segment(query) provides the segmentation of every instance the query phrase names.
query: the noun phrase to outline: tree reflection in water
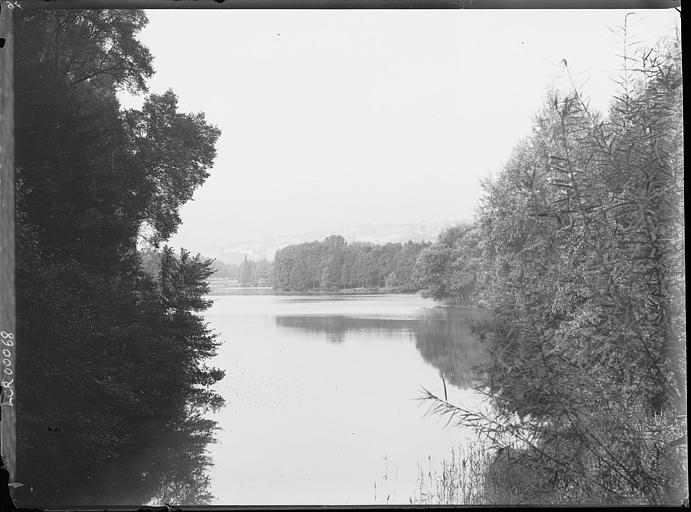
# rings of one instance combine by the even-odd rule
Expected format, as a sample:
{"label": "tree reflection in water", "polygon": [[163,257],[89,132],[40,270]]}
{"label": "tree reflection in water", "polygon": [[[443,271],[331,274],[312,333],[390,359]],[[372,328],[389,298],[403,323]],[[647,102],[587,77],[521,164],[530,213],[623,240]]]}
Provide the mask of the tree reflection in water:
{"label": "tree reflection in water", "polygon": [[438,369],[441,375],[450,383],[461,388],[473,388],[477,382],[486,356],[484,348],[475,335],[471,332],[470,323],[480,317],[481,313],[477,310],[461,307],[447,307],[428,310],[418,317],[415,329],[416,346],[424,359]]}
{"label": "tree reflection in water", "polygon": [[462,388],[470,388],[476,383],[485,357],[483,346],[472,333],[469,323],[480,318],[481,312],[475,309],[457,306],[422,309],[415,317],[407,318],[366,317],[335,315],[309,315],[275,316],[276,326],[295,329],[314,334],[324,334],[329,342],[342,343],[348,331],[367,332],[375,332],[384,335],[407,332],[414,336],[417,348],[425,361],[434,366],[449,383]]}
{"label": "tree reflection in water", "polygon": [[325,334],[328,341],[335,343],[341,343],[345,340],[345,336],[348,331],[373,332],[384,334],[397,333],[402,331],[411,333],[415,325],[415,320],[361,317],[338,315],[292,315],[290,316],[275,316],[276,326],[295,329],[314,334]]}
{"label": "tree reflection in water", "polygon": [[[206,452],[207,444],[214,442],[215,422],[181,407],[176,416],[162,415],[142,421],[133,418],[126,424],[99,425],[99,418],[91,418],[91,422],[82,425],[66,424],[48,428],[36,428],[36,424],[27,422],[20,434],[32,444],[20,443],[18,457],[20,463],[18,480],[26,484],[16,490],[15,501],[18,506],[31,507],[95,505],[162,505],[166,503],[178,505],[207,504],[214,498],[209,491],[208,470],[212,463]],[[118,445],[104,446],[108,439],[127,439]],[[92,406],[84,410],[98,414],[97,408]],[[97,442],[100,435],[104,442]]]}
{"label": "tree reflection in water", "polygon": [[[153,414],[145,420],[112,408],[117,406],[82,385],[80,380],[61,379],[59,392],[54,388],[31,395],[37,399],[22,416],[25,420],[20,431],[18,481],[26,483],[15,492],[18,506],[46,507],[50,506],[175,504],[179,505],[206,504],[212,500],[208,470],[212,463],[205,449],[214,439],[216,424],[181,401],[177,409]],[[473,387],[477,374],[477,365],[483,361],[482,346],[470,332],[469,321],[478,318],[478,311],[460,307],[439,307],[423,310],[409,318],[363,317],[339,315],[276,316],[277,326],[325,336],[331,343],[344,343],[348,331],[373,332],[381,336],[397,336],[405,332],[415,339],[416,347],[425,361],[433,365],[450,384],[460,387]],[[29,417],[40,411],[45,421]],[[178,391],[172,388],[163,394],[175,395]]]}

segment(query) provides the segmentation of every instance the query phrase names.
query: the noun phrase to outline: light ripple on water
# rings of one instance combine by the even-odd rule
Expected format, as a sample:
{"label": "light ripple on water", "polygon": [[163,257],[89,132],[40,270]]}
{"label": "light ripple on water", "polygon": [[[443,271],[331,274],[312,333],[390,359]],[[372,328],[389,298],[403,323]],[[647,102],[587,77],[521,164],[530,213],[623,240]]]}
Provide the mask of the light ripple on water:
{"label": "light ripple on water", "polygon": [[[230,370],[217,389],[227,398],[227,406],[213,416],[222,428],[218,443],[208,447],[215,464],[211,471],[211,492],[218,497],[217,503],[256,504],[374,504],[374,481],[378,484],[377,503],[406,503],[415,490],[419,464],[444,458],[469,433],[444,426],[444,419],[425,416],[426,408],[416,401],[422,386],[443,395],[440,373],[449,371],[445,366],[437,367],[446,357],[432,349],[465,348],[470,340],[448,338],[467,336],[468,331],[458,328],[463,319],[436,307],[432,301],[413,295],[348,297],[348,301],[309,297],[219,296],[206,317],[223,342],[213,365]],[[449,399],[465,406],[479,406],[481,398],[476,392],[454,385],[447,376]],[[398,480],[385,475],[384,456],[389,468],[397,468]],[[446,358],[459,358],[455,351]]]}

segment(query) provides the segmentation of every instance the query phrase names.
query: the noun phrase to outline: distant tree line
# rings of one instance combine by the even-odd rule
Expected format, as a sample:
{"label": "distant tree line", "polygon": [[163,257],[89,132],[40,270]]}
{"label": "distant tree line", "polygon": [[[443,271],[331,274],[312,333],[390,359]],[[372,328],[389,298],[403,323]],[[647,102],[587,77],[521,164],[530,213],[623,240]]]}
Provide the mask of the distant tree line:
{"label": "distant tree line", "polygon": [[[628,47],[618,94],[612,99],[607,116],[594,112],[577,87],[569,94],[551,93],[528,138],[519,144],[499,175],[485,184],[485,194],[474,224],[449,229],[420,256],[419,269],[425,292],[436,299],[473,299],[485,308],[486,318],[475,327],[491,354],[482,388],[491,398],[497,417],[479,415],[430,394],[435,410],[452,415],[459,423],[472,424],[500,449],[486,480],[495,500],[511,503],[631,503],[680,504],[687,495],[686,380],[682,93],[681,51],[678,39],[665,41],[656,48],[636,53]],[[515,447],[507,438],[521,441]]]}
{"label": "distant tree line", "polygon": [[389,243],[383,245],[361,242],[348,243],[341,235],[332,235],[321,241],[316,241],[290,246],[277,251],[273,265],[273,287],[280,291],[336,290],[359,288],[383,288],[399,291],[415,291],[419,289],[414,273],[414,267],[420,252],[431,244],[425,242]]}
{"label": "distant tree line", "polygon": [[[26,485],[15,490],[18,503],[33,506],[104,503],[115,504],[146,503],[154,497],[172,503],[209,500],[205,446],[212,438],[214,423],[204,417],[205,411],[219,407],[223,400],[210,388],[224,373],[206,365],[219,344],[199,315],[211,304],[204,299],[211,262],[183,251],[177,254],[162,245],[180,225],[179,209],[205,180],[214,161],[219,130],[207,122],[203,114],[179,113],[174,92],[146,95],[141,109],[122,109],[115,94],[122,88],[142,94],[153,71],[151,54],[134,37],[148,21],[140,10],[26,10],[15,12],[15,129],[17,220],[17,338],[21,340],[21,356],[18,360],[18,480]],[[137,250],[138,242],[153,248],[144,256]]]}
{"label": "distant tree line", "polygon": [[254,261],[245,256],[244,260],[239,264],[232,264],[217,260],[212,261],[213,275],[214,278],[232,279],[238,281],[239,286],[248,287],[270,287],[272,284],[272,277],[273,267],[272,262],[265,259]]}
{"label": "distant tree line", "polygon": [[248,287],[253,286],[271,286],[272,280],[272,266],[271,262],[264,260],[254,261],[248,260],[247,255],[241,264],[238,267],[238,279],[240,286]]}
{"label": "distant tree line", "polygon": [[212,267],[214,271],[213,277],[216,278],[239,279],[239,264],[232,264],[222,261],[215,259],[212,264]]}

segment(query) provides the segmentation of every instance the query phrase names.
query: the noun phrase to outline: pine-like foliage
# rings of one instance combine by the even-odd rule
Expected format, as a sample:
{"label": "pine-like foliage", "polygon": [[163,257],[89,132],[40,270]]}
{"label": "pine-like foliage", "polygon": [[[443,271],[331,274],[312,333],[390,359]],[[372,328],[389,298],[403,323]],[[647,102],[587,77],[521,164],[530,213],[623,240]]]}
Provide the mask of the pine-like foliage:
{"label": "pine-like foliage", "polygon": [[202,417],[206,410],[221,406],[223,400],[211,387],[224,373],[205,364],[215,353],[218,343],[199,314],[211,305],[205,298],[212,263],[183,251],[178,257],[167,248],[144,268],[136,245],[145,230],[154,246],[168,239],[180,224],[179,209],[205,180],[215,158],[215,144],[220,132],[199,114],[179,113],[173,92],[145,97],[142,109],[122,111],[115,92],[121,88],[143,92],[152,73],[151,56],[135,37],[147,21],[144,12],[136,10],[25,10],[15,15],[15,142],[17,189],[17,337],[22,340],[16,378],[22,397],[17,403],[18,432],[17,479],[24,484],[14,494],[19,506],[54,506],[103,503],[125,506],[158,498],[168,503],[198,503],[209,500],[207,468],[211,465],[204,448],[213,438],[215,423]]}

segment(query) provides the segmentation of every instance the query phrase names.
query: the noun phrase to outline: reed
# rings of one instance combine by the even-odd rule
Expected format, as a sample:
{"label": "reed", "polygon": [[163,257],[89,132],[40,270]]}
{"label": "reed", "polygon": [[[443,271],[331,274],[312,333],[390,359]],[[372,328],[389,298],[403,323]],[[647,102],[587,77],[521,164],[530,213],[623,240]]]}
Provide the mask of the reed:
{"label": "reed", "polygon": [[411,503],[426,505],[450,504],[459,505],[475,505],[493,503],[488,492],[490,488],[486,479],[488,469],[495,456],[494,451],[488,448],[477,438],[452,448],[450,455],[434,466],[429,456],[427,472],[420,465],[416,491],[410,499]]}

